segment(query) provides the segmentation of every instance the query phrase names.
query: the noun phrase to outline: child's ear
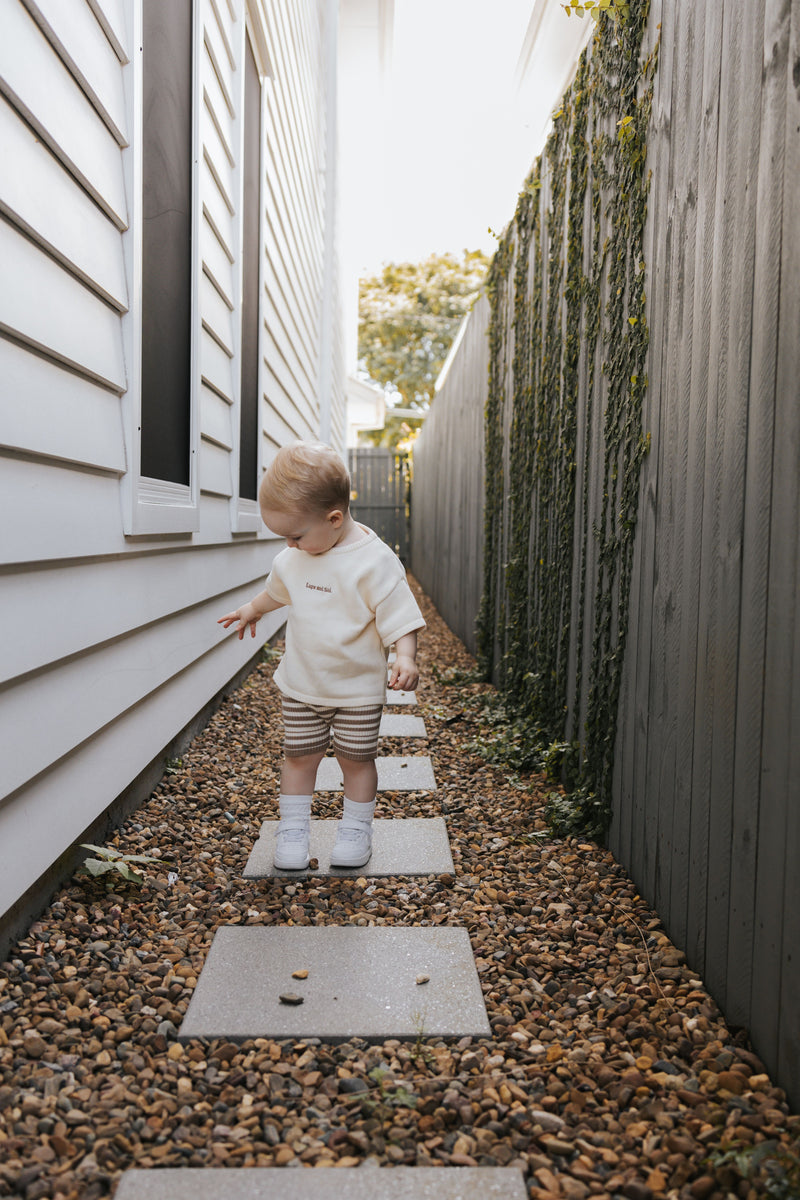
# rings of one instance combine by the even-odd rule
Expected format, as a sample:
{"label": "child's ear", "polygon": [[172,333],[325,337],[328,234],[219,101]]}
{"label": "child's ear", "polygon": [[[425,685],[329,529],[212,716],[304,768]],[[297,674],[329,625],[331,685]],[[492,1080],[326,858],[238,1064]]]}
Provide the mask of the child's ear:
{"label": "child's ear", "polygon": [[328,520],[334,529],[338,529],[342,524],[344,519],[344,515],[341,510],[335,509],[328,512]]}

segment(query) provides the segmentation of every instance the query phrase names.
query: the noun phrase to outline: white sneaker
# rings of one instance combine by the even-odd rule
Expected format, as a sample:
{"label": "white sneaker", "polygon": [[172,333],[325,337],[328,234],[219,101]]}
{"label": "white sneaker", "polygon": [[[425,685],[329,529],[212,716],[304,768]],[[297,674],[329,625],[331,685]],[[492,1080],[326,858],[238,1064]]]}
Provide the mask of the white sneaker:
{"label": "white sneaker", "polygon": [[338,828],[336,840],[331,854],[330,863],[331,867],[358,867],[364,865],[371,856],[371,828],[366,825],[363,829],[350,826],[344,826],[340,823]]}
{"label": "white sneaker", "polygon": [[299,824],[290,819],[280,821],[278,827],[274,858],[273,862],[275,867],[282,870],[301,870],[307,868],[310,860],[309,847],[309,825],[305,823]]}

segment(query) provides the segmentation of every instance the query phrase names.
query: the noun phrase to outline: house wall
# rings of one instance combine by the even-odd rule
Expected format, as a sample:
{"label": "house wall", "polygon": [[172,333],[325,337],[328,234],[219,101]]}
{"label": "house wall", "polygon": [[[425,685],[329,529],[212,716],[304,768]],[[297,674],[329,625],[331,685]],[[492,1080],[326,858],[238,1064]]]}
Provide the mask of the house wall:
{"label": "house wall", "polygon": [[326,245],[325,190],[335,167],[326,161],[326,22],[333,8],[306,0],[194,0],[194,160],[191,484],[184,489],[140,478],[138,471],[141,247],[141,0],[11,0],[4,6],[0,58],[0,377],[0,620],[5,631],[0,667],[0,920],[117,797],[281,625],[280,613],[263,618],[257,643],[223,634],[215,619],[253,594],[280,546],[260,525],[255,502],[238,497],[241,342],[241,219],[243,58],[248,25],[262,77],[259,472],[285,441],[320,434],[321,372],[329,372],[333,429],[344,431],[343,365],[337,296],[329,352],[321,362],[319,330]]}

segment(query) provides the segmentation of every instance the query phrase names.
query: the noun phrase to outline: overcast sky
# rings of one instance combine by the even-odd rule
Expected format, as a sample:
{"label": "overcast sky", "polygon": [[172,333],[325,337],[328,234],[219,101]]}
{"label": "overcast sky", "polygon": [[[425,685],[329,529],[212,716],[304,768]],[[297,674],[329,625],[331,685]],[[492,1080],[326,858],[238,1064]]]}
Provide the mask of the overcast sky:
{"label": "overcast sky", "polygon": [[481,248],[491,254],[496,246],[487,226],[499,233],[512,216],[520,187],[533,159],[528,128],[514,86],[515,69],[533,6],[533,0],[395,0],[394,48],[386,133],[389,151],[384,178],[368,220],[360,227],[360,272],[369,274],[385,261],[415,261],[433,252]]}

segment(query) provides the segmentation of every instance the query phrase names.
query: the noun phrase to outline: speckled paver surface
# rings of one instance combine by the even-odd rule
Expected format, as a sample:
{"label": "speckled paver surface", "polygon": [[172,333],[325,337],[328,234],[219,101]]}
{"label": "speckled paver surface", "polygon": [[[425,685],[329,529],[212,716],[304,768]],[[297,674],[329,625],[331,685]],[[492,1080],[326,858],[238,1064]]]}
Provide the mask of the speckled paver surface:
{"label": "speckled paver surface", "polygon": [[402,705],[409,706],[413,706],[417,704],[417,699],[415,691],[391,690],[387,688],[386,700],[385,703],[389,706]]}
{"label": "speckled paver surface", "polygon": [[287,1170],[283,1168],[237,1169],[132,1170],[123,1174],[115,1200],[525,1200],[527,1193],[520,1170],[513,1168],[487,1167],[453,1167],[447,1168],[363,1166],[357,1169],[324,1168]]}
{"label": "speckled paver surface", "polygon": [[[234,1041],[249,1038],[319,1037],[332,1042],[357,1036],[369,1040],[442,1036],[489,1037],[491,1032],[467,929],[449,926],[417,927],[347,925],[319,927],[226,926],[217,931],[179,1032],[180,1039],[224,1037]],[[300,1005],[281,1002],[281,994],[303,997]],[[292,977],[297,971],[309,972],[304,980]]]}
{"label": "speckled paver surface", "polygon": [[[427,756],[390,756],[376,759],[378,775],[378,791],[436,791],[436,786],[431,759]],[[331,757],[327,757],[322,760],[316,778],[315,791],[341,791],[343,787],[343,779],[341,769],[336,759]]]}
{"label": "speckled paver surface", "polygon": [[265,821],[244,870],[244,878],[262,878],[272,876],[295,878],[308,875],[361,876],[369,877],[380,876],[449,875],[455,872],[444,818],[407,818],[398,820],[374,820],[373,825],[373,847],[371,857],[364,866],[350,869],[331,868],[330,859],[338,824],[336,820],[311,820],[310,852],[312,863],[315,859],[318,865],[302,871],[287,871],[273,868],[275,839],[278,821]]}
{"label": "speckled paver surface", "polygon": [[423,738],[427,737],[427,731],[423,718],[403,713],[384,713],[381,721],[379,733],[379,737],[392,737]]}

